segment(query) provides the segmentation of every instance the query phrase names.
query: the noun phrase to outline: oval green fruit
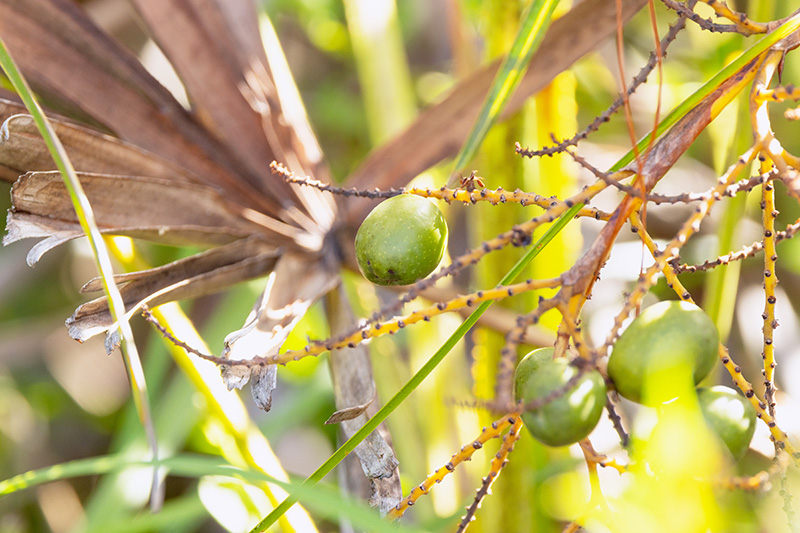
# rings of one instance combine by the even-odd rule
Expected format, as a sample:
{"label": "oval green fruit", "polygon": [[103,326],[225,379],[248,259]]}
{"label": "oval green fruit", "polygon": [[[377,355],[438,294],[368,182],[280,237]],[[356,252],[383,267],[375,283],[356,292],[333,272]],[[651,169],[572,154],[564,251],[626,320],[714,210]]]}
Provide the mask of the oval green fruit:
{"label": "oval green fruit", "polygon": [[448,229],[442,212],[434,203],[427,199],[416,195],[404,194],[387,199],[374,208],[366,218],[357,232],[355,242],[356,258],[362,274],[370,281],[376,284],[388,286],[412,284],[429,275],[437,266],[442,259],[447,240]]}
{"label": "oval green fruit", "polygon": [[[621,396],[636,402],[643,402],[645,382],[681,365],[687,365],[695,385],[708,375],[717,360],[719,337],[716,327],[706,313],[694,304],[681,301],[664,301],[653,305],[643,311],[619,337],[608,360],[608,373]],[[650,403],[658,403],[674,399],[667,394],[661,392],[653,397],[645,398]]]}
{"label": "oval green fruit", "polygon": [[756,428],[756,411],[747,399],[729,387],[721,386],[698,389],[698,399],[702,413],[707,423],[730,451],[733,456],[737,460],[744,456],[749,446]]}
{"label": "oval green fruit", "polygon": [[523,386],[530,378],[531,374],[537,370],[542,364],[553,359],[554,352],[554,348],[550,347],[544,347],[532,351],[527,354],[521,359],[516,368],[514,374],[513,393],[516,401],[519,401],[520,397],[517,391],[521,391]]}
{"label": "oval green fruit", "polygon": [[[548,446],[561,446],[575,443],[588,436],[597,424],[602,413],[606,398],[606,386],[602,377],[595,369],[581,375],[573,386],[547,403],[535,409],[523,412],[521,416],[526,427],[537,440]],[[564,358],[552,359],[552,349],[544,349],[533,352],[527,363],[515,371],[515,400],[529,402],[546,398],[551,394],[561,389],[581,371]],[[548,361],[545,350],[551,351]]]}

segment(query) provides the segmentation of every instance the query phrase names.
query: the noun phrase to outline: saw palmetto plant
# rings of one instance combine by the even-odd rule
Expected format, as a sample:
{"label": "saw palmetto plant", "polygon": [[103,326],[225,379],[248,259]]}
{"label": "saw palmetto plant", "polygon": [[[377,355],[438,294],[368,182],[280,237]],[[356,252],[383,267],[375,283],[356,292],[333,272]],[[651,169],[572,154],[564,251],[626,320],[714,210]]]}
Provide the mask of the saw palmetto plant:
{"label": "saw palmetto plant", "polygon": [[[0,59],[5,75],[0,93],[0,177],[11,185],[5,240],[10,276],[0,279],[12,297],[0,310],[6,343],[0,364],[2,483],[0,530],[20,531],[366,530],[481,531],[795,531],[798,466],[796,315],[792,307],[797,274],[799,144],[795,139],[800,16],[785,4],[662,0],[396,3],[391,0],[252,3],[248,0],[114,0],[0,0]],[[72,283],[67,265],[78,264],[84,236],[100,274],[79,290],[105,294],[79,304],[56,334],[33,321],[76,297],[53,286]],[[20,252],[45,272],[28,288],[16,263]],[[165,76],[150,59],[156,46],[171,68]],[[69,336],[86,346],[63,348]],[[130,387],[114,381],[125,369]]]}

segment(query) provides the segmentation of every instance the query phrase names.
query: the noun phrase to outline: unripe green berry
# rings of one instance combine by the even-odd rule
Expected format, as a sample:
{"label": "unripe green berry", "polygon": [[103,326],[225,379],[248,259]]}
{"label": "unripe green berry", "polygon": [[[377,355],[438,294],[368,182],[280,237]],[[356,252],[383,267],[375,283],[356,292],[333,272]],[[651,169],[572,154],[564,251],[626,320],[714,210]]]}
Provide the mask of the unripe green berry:
{"label": "unripe green berry", "polygon": [[698,399],[703,416],[708,424],[730,451],[735,459],[740,459],[748,449],[756,428],[756,412],[753,406],[740,394],[731,388],[723,386],[714,386],[716,387],[698,389]]}
{"label": "unripe green berry", "polygon": [[368,215],[357,232],[355,243],[356,258],[362,274],[370,281],[376,284],[388,286],[412,284],[426,277],[437,267],[443,256],[448,234],[447,224],[441,211],[432,201],[416,195],[402,194],[383,201]]}
{"label": "unripe green berry", "polygon": [[[530,353],[520,362],[515,373],[515,400],[527,402],[546,399],[551,400],[534,409],[524,411],[521,416],[525,426],[536,439],[548,446],[561,446],[575,443],[587,437],[598,423],[606,400],[606,387],[602,376],[595,370],[584,372],[568,390],[561,390],[581,371],[564,358],[552,359],[553,348],[544,348]],[[553,394],[557,395],[553,398],[548,398]]]}
{"label": "unripe green berry", "polygon": [[667,388],[645,399],[645,385],[655,377],[669,376],[672,369],[685,364],[695,385],[708,375],[717,360],[719,337],[714,323],[703,310],[691,303],[680,301],[663,301],[646,308],[619,337],[608,360],[608,373],[620,395],[635,402],[659,403],[673,399]]}

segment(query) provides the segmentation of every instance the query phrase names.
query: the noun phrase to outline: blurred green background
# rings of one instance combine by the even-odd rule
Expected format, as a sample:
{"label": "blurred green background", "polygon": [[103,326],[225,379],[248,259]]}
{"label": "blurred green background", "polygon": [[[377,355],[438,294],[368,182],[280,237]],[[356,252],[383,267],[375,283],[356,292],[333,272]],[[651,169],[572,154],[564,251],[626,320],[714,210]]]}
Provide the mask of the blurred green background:
{"label": "blurred green background", "polygon": [[[345,179],[372,149],[402,130],[427,105],[437,101],[469,73],[507,51],[526,2],[462,0],[274,0],[260,5],[277,30],[316,133],[337,180]],[[33,270],[25,264],[26,244],[13,244],[0,253],[0,479],[71,460],[120,453],[137,460],[146,456],[143,434],[132,406],[125,371],[118,355],[106,356],[99,338],[80,346],[69,338],[63,322],[84,299],[77,289],[96,274],[85,242],[74,242],[49,253]],[[245,485],[177,477],[167,479],[167,504],[158,516],[146,512],[148,473],[139,468],[45,484],[0,498],[0,532],[142,531],[242,531],[253,525],[265,503]],[[549,132],[566,138],[587,124],[615,98],[619,78],[612,42],[604,42],[507,121],[494,128],[473,164],[490,186],[566,196],[590,179],[565,159],[523,160],[513,153],[513,142],[534,148],[549,143]],[[398,455],[405,494],[492,420],[490,415],[458,403],[490,397],[502,334],[480,328],[473,333],[388,421]],[[546,449],[524,434],[470,531],[558,531],[580,512],[589,490],[578,449]],[[335,450],[336,429],[322,424],[335,409],[326,356],[281,368],[272,412],[259,412],[243,394],[249,415],[267,438],[285,470],[304,478]],[[159,436],[166,455],[184,452],[217,454],[228,446],[226,429],[208,415],[206,399],[173,361],[159,335],[139,318],[132,322],[143,358]],[[715,319],[734,357],[752,382],[759,382],[762,258],[756,257],[724,271],[682,276],[682,280]],[[800,243],[794,239],[780,244],[777,346],[780,423],[796,438],[800,433],[800,411],[792,398],[800,398],[800,332],[796,294],[800,294]],[[702,135],[657,190],[666,194],[705,190],[752,140],[743,98]],[[664,67],[663,115],[750,44],[741,36],[708,34],[691,25],[670,48]],[[370,344],[380,399],[388,399],[459,324],[458,317],[447,316]],[[432,531],[451,531],[488,469],[493,452],[481,453],[414,506],[404,523]],[[758,195],[722,202],[682,259],[700,262],[725,250],[734,250],[760,239]],[[614,251],[584,318],[590,338],[600,344],[637,273],[644,252],[635,237],[625,235]],[[220,294],[180,304],[214,352],[219,352],[224,335],[240,327],[264,283],[257,280]],[[106,30],[132,49],[167,86],[180,94],[180,86],[124,1],[94,0],[81,3]],[[531,217],[525,207],[444,206],[450,225],[452,255]],[[737,526],[729,531],[786,531],[781,499],[772,493],[727,492],[720,505]],[[566,269],[601,227],[589,223],[571,225],[528,276],[550,277]],[[630,146],[623,116],[617,115],[579,148],[598,168],[607,168]],[[626,75],[637,73],[654,44],[646,8],[625,27]],[[367,316],[389,296],[348,272],[344,283],[359,316]],[[491,287],[520,254],[510,249],[481,263],[470,275],[470,286]],[[643,135],[652,125],[657,86],[653,78],[631,98],[637,132]],[[674,235],[686,205],[648,210],[648,228],[656,238]],[[322,338],[327,333],[324,311],[318,303],[296,329],[286,347],[303,347],[307,337]],[[734,6],[761,21],[789,15],[792,1],[738,2]],[[743,475],[769,467],[770,445],[761,426],[750,453],[739,467]],[[780,118],[791,104],[774,106],[773,125],[786,150],[800,154],[797,125]],[[136,242],[136,252],[150,264],[165,264],[191,251]],[[779,186],[779,228],[798,219],[800,208]],[[598,451],[620,451],[606,419],[593,439]],[[600,472],[609,497],[622,493],[627,482],[614,472]],[[443,184],[451,169],[445,164],[419,177],[420,183]],[[787,56],[782,79],[797,81],[800,67],[794,53]],[[336,520],[311,513],[320,531],[340,531]],[[502,303],[519,313],[531,309],[533,295]],[[660,34],[675,17],[656,1]],[[672,297],[662,279],[651,299]],[[8,184],[0,183],[0,207],[8,208]],[[611,208],[615,198],[598,198],[597,207]],[[378,19],[386,22],[385,32],[369,32]],[[797,489],[796,469],[788,483]]]}

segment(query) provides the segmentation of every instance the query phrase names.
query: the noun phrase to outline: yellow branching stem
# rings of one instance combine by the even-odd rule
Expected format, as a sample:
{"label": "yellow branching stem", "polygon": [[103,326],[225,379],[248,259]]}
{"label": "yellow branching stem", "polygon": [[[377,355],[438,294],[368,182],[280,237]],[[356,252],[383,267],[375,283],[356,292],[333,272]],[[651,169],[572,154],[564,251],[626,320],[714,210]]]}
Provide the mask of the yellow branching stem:
{"label": "yellow branching stem", "polygon": [[773,89],[761,88],[756,96],[755,100],[759,103],[772,101],[777,102],[781,102],[787,100],[796,100],[800,99],[800,88],[796,87],[792,84],[787,86],[780,86]]}
{"label": "yellow branching stem", "polygon": [[[485,443],[492,439],[500,437],[510,425],[516,428],[521,424],[518,413],[509,413],[482,430],[481,434],[470,444],[464,446],[452,456],[450,461],[431,474],[418,486],[412,489],[408,496],[389,511],[388,516],[394,519],[400,518],[416,501],[420,497],[428,493],[434,484],[441,482],[448,474],[452,473],[459,464],[469,460],[475,452],[483,447]],[[518,428],[514,433],[519,433]]]}
{"label": "yellow branching stem", "polygon": [[[509,203],[518,203],[523,206],[534,205],[543,208],[551,208],[563,202],[554,197],[546,197],[536,194],[524,192],[519,189],[512,191],[506,191],[501,188],[493,190],[489,189],[471,190],[457,188],[453,189],[442,187],[438,189],[411,187],[404,190],[408,193],[449,202],[460,202],[466,204],[473,204],[479,201],[486,201],[493,205]],[[594,208],[582,208],[576,216],[593,218],[599,220],[608,220],[610,214]]]}
{"label": "yellow branching stem", "polygon": [[583,188],[580,192],[565,201],[556,203],[547,208],[544,213],[526,222],[514,226],[509,230],[491,239],[484,241],[478,248],[470,250],[452,260],[451,264],[444,267],[433,274],[409,287],[408,292],[400,298],[394,305],[373,314],[369,321],[371,323],[400,310],[403,304],[413,301],[422,291],[434,285],[438,280],[457,273],[468,266],[476,264],[484,257],[491,253],[502,249],[509,245],[518,246],[525,246],[531,243],[533,232],[544,224],[555,222],[558,218],[575,205],[586,204],[595,196],[610,185],[602,180],[593,184]]}
{"label": "yellow branching stem", "polygon": [[500,473],[502,469],[507,463],[507,459],[515,444],[521,435],[522,422],[521,418],[517,417],[516,421],[508,432],[504,437],[500,448],[491,461],[489,473],[483,478],[482,483],[471,505],[467,508],[467,512],[462,519],[456,533],[463,533],[474,519],[481,502],[489,492],[491,485]]}
{"label": "yellow branching stem", "polygon": [[765,470],[751,476],[744,476],[742,477],[736,476],[720,478],[716,483],[721,487],[728,490],[741,490],[753,492],[766,489],[771,479],[771,473]]}
{"label": "yellow branching stem", "polygon": [[[273,162],[271,166],[272,170],[288,182],[312,187],[346,197],[351,196],[367,197],[376,199],[396,196],[402,194],[411,194],[441,200],[448,203],[455,202],[466,204],[474,204],[478,202],[487,202],[493,205],[512,203],[517,203],[523,206],[533,205],[546,209],[554,207],[561,203],[556,197],[546,197],[538,194],[525,192],[519,189],[512,191],[507,191],[501,188],[494,189],[466,187],[448,188],[413,187],[392,189],[384,191],[379,189],[367,190],[349,189],[332,186],[310,177],[297,177],[281,164]],[[576,216],[593,218],[599,220],[608,220],[610,214],[594,208],[586,207],[578,212]]]}
{"label": "yellow branching stem", "polygon": [[[631,228],[633,232],[639,235],[645,245],[655,258],[660,252],[658,246],[645,229],[641,216],[641,211],[635,211],[630,218]],[[662,270],[667,282],[667,286],[673,290],[678,296],[682,300],[694,303],[690,293],[680,281],[671,262],[667,262]]]}
{"label": "yellow branching stem", "polygon": [[[563,319],[561,325],[565,334],[559,335],[559,339],[564,338],[564,339],[571,338],[574,348],[577,350],[580,357],[589,364],[594,365],[597,360],[597,353],[584,339],[581,326],[579,320],[574,320],[568,317],[577,316],[571,309],[562,310]],[[574,297],[573,302],[578,300]]]}
{"label": "yellow branching stem", "polygon": [[617,337],[624,321],[632,311],[640,305],[641,301],[651,286],[655,283],[657,276],[669,262],[678,257],[681,248],[693,234],[699,231],[702,220],[706,217],[714,203],[722,198],[722,194],[727,187],[735,181],[740,173],[751,164],[756,152],[751,149],[744,154],[718,182],[711,195],[698,204],[692,214],[684,223],[674,238],[668,242],[663,250],[659,249],[654,255],[655,263],[643,272],[640,276],[636,287],[626,300],[622,310],[615,319],[615,323],[608,335],[605,343],[601,350],[600,357],[604,356]]}
{"label": "yellow branching stem", "polygon": [[722,24],[713,22],[709,19],[702,18],[691,9],[694,2],[688,3],[672,0],[661,0],[665,5],[676,12],[697,24],[702,28],[711,32],[734,32],[746,36],[767,33],[771,29],[770,25],[753,21],[748,18],[746,14],[734,11],[723,0],[700,0],[715,11],[717,18],[726,19],[733,24]]}
{"label": "yellow branching stem", "polygon": [[[750,383],[743,377],[740,367],[733,362],[726,348],[720,344],[720,359],[731,375],[735,384],[739,387],[756,409],[759,418],[765,421],[770,429],[771,437],[778,447],[784,449],[795,457],[795,461],[800,459],[793,447],[788,443],[786,433],[780,430],[775,423],[773,414],[767,412],[767,406],[759,399]],[[668,284],[682,300],[694,303],[691,296],[678,279],[672,267],[666,265],[663,271],[667,279]],[[645,243],[652,251],[657,248],[651,238],[642,230],[640,218],[631,216],[631,221],[634,229],[638,228],[638,232],[642,237]]]}
{"label": "yellow branching stem", "polygon": [[[691,265],[683,264],[676,267],[676,271],[680,273],[687,272],[691,273],[709,270],[717,267],[726,265],[734,261],[752,257],[764,249],[764,241],[758,241],[737,251],[719,257],[713,260],[708,260],[701,264],[695,265]],[[775,232],[775,242],[777,243],[787,239],[793,238],[796,233],[800,230],[800,220],[786,227],[786,230]]]}
{"label": "yellow branching stem", "polygon": [[495,400],[500,405],[510,404],[511,398],[513,376],[517,361],[517,347],[522,340],[526,329],[529,325],[538,323],[539,319],[544,312],[556,306],[554,299],[540,301],[538,306],[531,312],[526,315],[518,316],[514,327],[507,332],[505,345],[501,350],[498,371],[496,375]]}
{"label": "yellow branching stem", "polygon": [[752,21],[743,13],[734,11],[723,1],[717,0],[701,0],[714,10],[717,16],[731,21],[743,34],[748,35],[766,33],[769,29],[766,24]]}
{"label": "yellow branching stem", "polygon": [[762,220],[764,235],[764,282],[765,304],[764,311],[762,315],[763,323],[762,331],[763,335],[763,350],[762,355],[764,368],[763,369],[765,381],[765,396],[770,412],[774,417],[774,397],[775,387],[773,383],[774,370],[776,366],[774,348],[774,330],[778,324],[775,313],[777,277],[776,266],[775,220],[778,214],[775,205],[774,185],[769,181],[762,187]]}
{"label": "yellow branching stem", "polygon": [[778,427],[774,419],[767,410],[767,405],[758,397],[749,381],[743,376],[741,367],[733,362],[726,347],[720,344],[719,349],[719,356],[724,366],[731,376],[734,383],[743,393],[756,410],[757,416],[767,424],[770,432],[770,438],[778,449],[782,449],[791,455],[796,465],[800,467],[800,453],[788,440],[788,435]]}
{"label": "yellow branching stem", "polygon": [[[774,183],[767,181],[762,187],[761,209],[764,240],[764,260],[763,283],[765,300],[762,325],[763,345],[762,355],[765,390],[765,398],[770,415],[775,418],[775,400],[774,370],[776,366],[774,346],[774,330],[779,325],[775,315],[777,276],[776,267],[777,255],[776,250],[775,223],[778,213],[775,207]],[[780,52],[775,51],[768,54],[756,77],[751,94],[751,121],[756,137],[756,146],[760,147],[762,153],[759,157],[762,175],[773,170],[773,165],[779,175],[786,176],[788,172],[786,153],[775,138],[772,131],[768,110],[768,103],[778,101],[795,90],[768,90],[768,84],[778,69],[784,55]]]}
{"label": "yellow branching stem", "polygon": [[585,439],[579,443],[580,445],[587,464],[596,465],[603,467],[611,468],[618,471],[621,474],[628,471],[628,466],[620,463],[616,459],[610,458],[603,454],[597,452],[592,445],[589,439]]}
{"label": "yellow branching stem", "polygon": [[353,347],[369,339],[388,334],[393,334],[407,326],[423,321],[427,321],[438,315],[472,307],[483,302],[502,299],[536,289],[557,287],[561,284],[558,278],[544,280],[529,280],[516,284],[479,291],[444,302],[440,302],[400,317],[394,317],[384,322],[369,323],[354,333],[345,336],[312,343],[299,350],[290,350],[284,353],[244,360],[220,359],[219,363],[231,366],[254,366],[268,364],[284,364],[310,356],[317,356],[328,351]]}
{"label": "yellow branching stem", "polygon": [[[596,452],[588,438],[583,440],[579,443],[586,462],[589,478],[591,490],[591,494],[584,513],[583,517],[576,519],[567,525],[563,531],[577,531],[581,528],[580,524],[586,521],[586,516],[597,508],[599,508],[610,516],[610,509],[601,488],[597,466],[607,466],[612,464],[605,456]],[[613,465],[620,467],[614,460]],[[620,474],[625,471],[618,468]]]}

